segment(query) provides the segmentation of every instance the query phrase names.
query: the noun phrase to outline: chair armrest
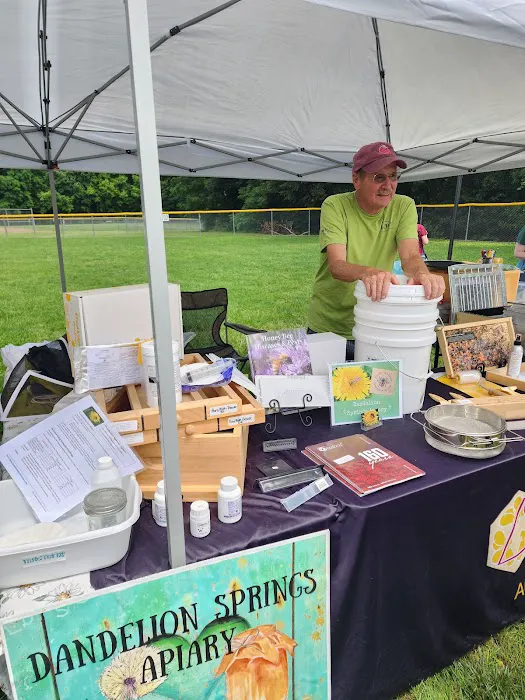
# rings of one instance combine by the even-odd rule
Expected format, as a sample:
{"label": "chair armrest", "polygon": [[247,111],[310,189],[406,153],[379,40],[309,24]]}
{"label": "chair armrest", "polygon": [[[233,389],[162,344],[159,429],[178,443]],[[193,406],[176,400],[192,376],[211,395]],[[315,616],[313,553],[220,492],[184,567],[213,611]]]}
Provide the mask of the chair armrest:
{"label": "chair armrest", "polygon": [[225,327],[232,329],[245,335],[250,335],[256,333],[265,332],[264,330],[258,329],[240,324],[233,323],[226,321],[224,323]]}

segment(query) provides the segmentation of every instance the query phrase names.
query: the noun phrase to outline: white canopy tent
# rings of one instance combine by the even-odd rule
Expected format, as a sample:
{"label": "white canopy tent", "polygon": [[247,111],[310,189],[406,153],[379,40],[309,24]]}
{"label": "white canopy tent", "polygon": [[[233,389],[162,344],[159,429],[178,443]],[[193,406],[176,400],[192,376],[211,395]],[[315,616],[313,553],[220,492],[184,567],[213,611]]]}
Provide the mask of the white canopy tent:
{"label": "white canopy tent", "polygon": [[525,166],[524,94],[518,89],[525,67],[525,2],[449,0],[231,0],[218,7],[215,0],[148,0],[149,28],[145,0],[38,0],[3,0],[0,30],[0,167],[48,168],[61,258],[53,169],[140,172],[158,366],[171,564],[175,566],[185,562],[173,373],[159,174],[180,175],[349,182],[352,157],[361,144],[388,138],[409,163],[406,179],[426,179],[484,171]]}
{"label": "white canopy tent", "polygon": [[[352,156],[363,143],[388,138],[410,163],[405,179],[420,179],[525,166],[525,95],[519,87],[525,70],[525,3],[496,0],[426,0],[230,0],[217,8],[218,0],[149,0],[148,10],[161,174],[342,182],[349,181]],[[113,172],[138,172],[123,4],[114,0],[4,0],[0,30],[0,57],[3,72],[0,90],[0,167],[45,167],[56,162],[61,169]]]}

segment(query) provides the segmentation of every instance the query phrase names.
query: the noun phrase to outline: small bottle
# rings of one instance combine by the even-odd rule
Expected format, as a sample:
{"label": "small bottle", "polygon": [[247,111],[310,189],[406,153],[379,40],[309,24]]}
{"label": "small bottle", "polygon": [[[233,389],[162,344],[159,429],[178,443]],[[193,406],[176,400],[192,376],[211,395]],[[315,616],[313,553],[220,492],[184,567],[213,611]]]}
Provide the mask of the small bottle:
{"label": "small bottle", "polygon": [[203,500],[199,500],[192,503],[190,509],[190,533],[197,538],[203,538],[210,534],[211,527],[209,503]]}
{"label": "small bottle", "polygon": [[91,489],[94,490],[102,488],[122,488],[122,479],[118,468],[114,463],[111,457],[107,456],[103,456],[98,459],[96,469],[92,472],[91,479]]}
{"label": "small bottle", "polygon": [[521,366],[523,358],[523,348],[521,344],[521,338],[520,334],[517,334],[511,351],[509,357],[507,367],[507,376],[515,379],[519,378],[521,371]]}
{"label": "small bottle", "polygon": [[167,527],[166,505],[164,485],[164,480],[158,481],[157,487],[152,504],[152,514],[155,521],[160,527]]}
{"label": "small bottle", "polygon": [[241,490],[238,484],[237,478],[230,476],[226,476],[221,479],[221,484],[218,493],[218,517],[221,522],[228,523],[236,523],[242,518],[242,499]]}

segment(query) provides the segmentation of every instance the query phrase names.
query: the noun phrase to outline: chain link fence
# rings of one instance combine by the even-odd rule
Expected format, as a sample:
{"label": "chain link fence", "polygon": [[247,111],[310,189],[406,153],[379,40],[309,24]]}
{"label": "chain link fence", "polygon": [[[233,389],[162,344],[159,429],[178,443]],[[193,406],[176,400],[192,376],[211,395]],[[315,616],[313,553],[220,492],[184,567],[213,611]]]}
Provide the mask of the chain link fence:
{"label": "chain link fence", "polygon": [[[164,229],[166,237],[193,236],[205,233],[255,234],[289,236],[314,236],[319,234],[320,208],[305,209],[287,209],[164,213]],[[460,205],[456,221],[455,242],[514,242],[520,229],[525,225],[525,203],[498,205]],[[60,217],[61,234],[64,238],[110,236],[128,237],[143,236],[144,228],[142,216],[121,214],[102,215],[75,214]],[[56,234],[52,217],[0,211],[0,236],[11,237],[51,237]],[[448,240],[451,232],[453,213],[453,205],[418,205],[418,220],[427,228],[431,240]]]}

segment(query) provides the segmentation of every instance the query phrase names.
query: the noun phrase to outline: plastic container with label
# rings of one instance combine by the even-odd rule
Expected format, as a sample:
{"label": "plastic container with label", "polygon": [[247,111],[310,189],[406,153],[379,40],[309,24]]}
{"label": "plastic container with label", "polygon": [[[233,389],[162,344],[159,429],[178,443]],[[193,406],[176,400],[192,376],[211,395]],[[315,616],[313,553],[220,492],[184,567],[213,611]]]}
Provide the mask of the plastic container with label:
{"label": "plastic container with label", "polygon": [[[127,501],[124,521],[117,525],[96,530],[89,531],[82,504],[58,521],[67,534],[61,537],[51,537],[47,540],[4,547],[0,546],[0,589],[23,585],[37,581],[46,581],[75,575],[110,566],[121,560],[128,550],[132,525],[139,519],[142,494],[135,477],[125,477]],[[0,481],[0,537],[37,524],[38,520],[13,480]]]}
{"label": "plastic container with label", "polygon": [[[149,407],[154,407],[158,406],[158,383],[156,367],[154,341],[148,341],[141,344],[142,366],[142,384],[146,395],[146,399]],[[172,345],[174,376],[176,393],[176,400],[179,404],[182,400],[179,345],[177,341],[172,341]]]}
{"label": "plastic container with label", "polygon": [[221,522],[228,523],[236,523],[242,518],[242,496],[240,487],[239,487],[237,478],[232,476],[226,476],[221,479],[221,484],[218,493],[218,518]]}

